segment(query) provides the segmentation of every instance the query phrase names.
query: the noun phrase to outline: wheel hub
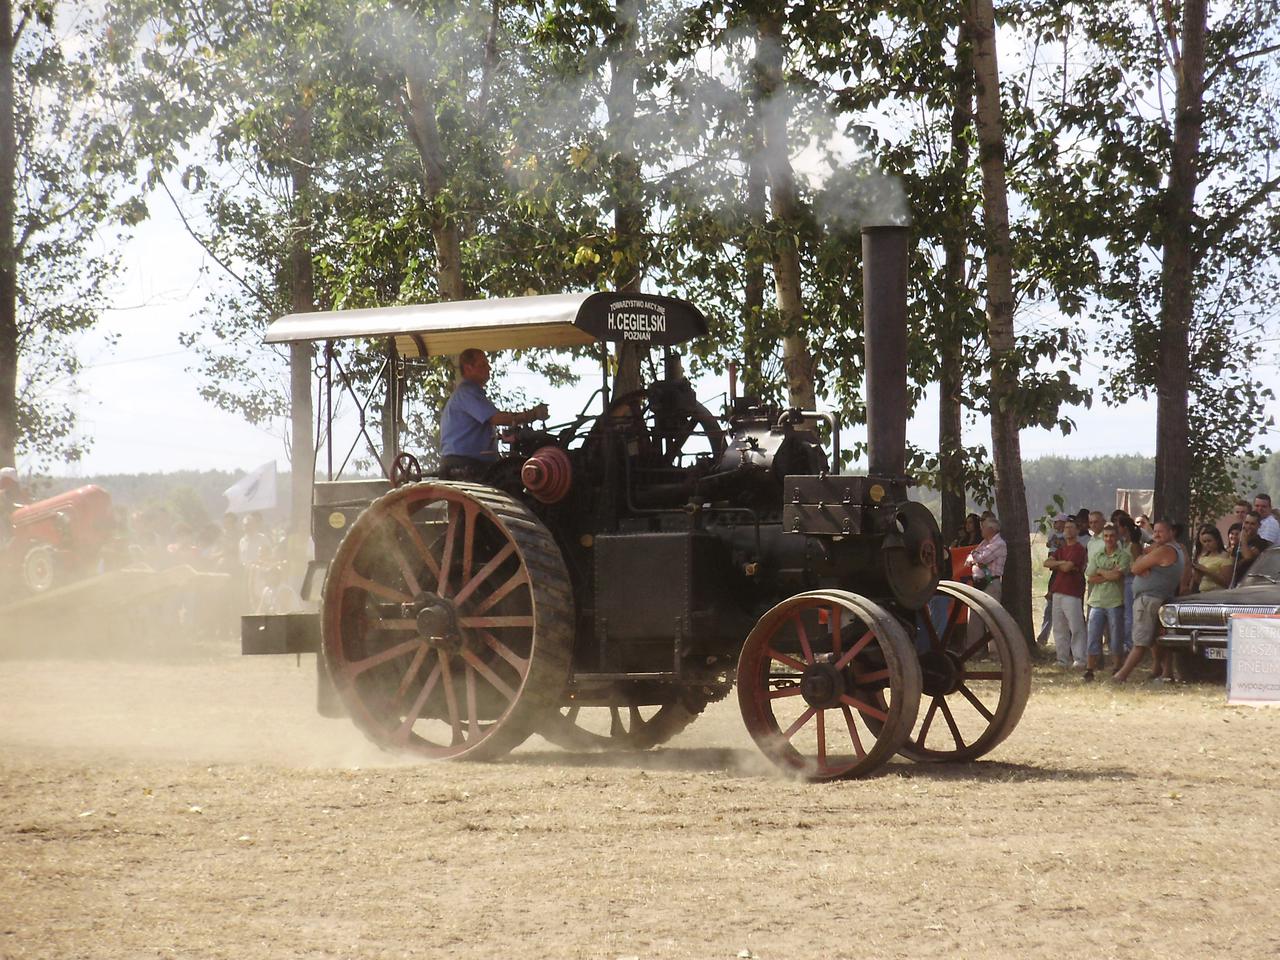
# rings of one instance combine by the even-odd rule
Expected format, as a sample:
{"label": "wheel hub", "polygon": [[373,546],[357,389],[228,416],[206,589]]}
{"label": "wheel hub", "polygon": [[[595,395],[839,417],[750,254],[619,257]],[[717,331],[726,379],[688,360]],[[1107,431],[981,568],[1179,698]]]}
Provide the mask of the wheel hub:
{"label": "wheel hub", "polygon": [[812,707],[822,708],[834,706],[846,691],[846,686],[842,674],[831,665],[826,663],[818,663],[808,666],[800,679],[801,696]]}
{"label": "wheel hub", "polygon": [[414,619],[420,636],[425,639],[444,644],[458,639],[458,627],[456,607],[452,602],[433,593],[426,593],[416,598],[405,612]]}
{"label": "wheel hub", "polygon": [[958,690],[963,680],[964,670],[959,658],[950,652],[931,651],[920,656],[920,663],[922,675],[922,692],[929,696],[948,696]]}

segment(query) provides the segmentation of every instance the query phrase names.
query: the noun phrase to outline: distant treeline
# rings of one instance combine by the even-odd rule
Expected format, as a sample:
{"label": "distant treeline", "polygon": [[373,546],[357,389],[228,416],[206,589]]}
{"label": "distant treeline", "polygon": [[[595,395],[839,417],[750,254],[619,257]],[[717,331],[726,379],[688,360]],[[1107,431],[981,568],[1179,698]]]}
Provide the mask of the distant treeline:
{"label": "distant treeline", "polygon": [[[1083,507],[1110,512],[1115,507],[1117,489],[1149,489],[1153,486],[1154,459],[1136,455],[1112,455],[1085,458],[1045,457],[1023,463],[1029,513],[1033,526],[1059,496],[1069,513]],[[36,479],[32,493],[37,497],[46,497],[91,482],[107,490],[117,505],[134,511],[163,505],[188,522],[216,521],[227,507],[223,491],[245,474],[239,471],[181,471],[172,473],[118,474],[77,478],[56,477]],[[1273,455],[1259,473],[1256,486],[1241,492],[1250,499],[1255,491],[1266,491],[1280,498],[1280,454]],[[268,521],[281,523],[288,517],[289,473],[280,473],[277,478],[277,510],[268,512]],[[914,494],[936,512],[939,500],[934,492],[922,488]]]}
{"label": "distant treeline", "polygon": [[1111,455],[1087,458],[1047,457],[1025,462],[1024,470],[1029,516],[1033,521],[1043,515],[1054,502],[1055,495],[1060,496],[1068,512],[1074,512],[1081,508],[1098,509],[1109,514],[1116,506],[1116,489],[1152,489],[1154,479],[1154,459],[1135,455]]}
{"label": "distant treeline", "polygon": [[[1029,518],[1033,533],[1037,528],[1038,521],[1047,514],[1057,513],[1059,501],[1062,509],[1073,513],[1082,507],[1101,510],[1109,514],[1116,506],[1116,489],[1150,489],[1153,483],[1155,459],[1136,455],[1113,455],[1086,458],[1048,457],[1025,461],[1023,465]],[[940,511],[940,498],[935,490],[918,487],[913,494],[938,515]],[[970,507],[976,513],[986,507],[971,500]],[[944,531],[944,535],[950,540],[958,531]]]}
{"label": "distant treeline", "polygon": [[[1045,457],[1023,464],[1030,516],[1033,520],[1043,514],[1055,495],[1060,493],[1069,513],[1082,507],[1095,508],[1108,512],[1115,508],[1115,490],[1120,489],[1151,489],[1154,477],[1154,459],[1131,455],[1127,456],[1104,456],[1085,458]],[[1268,492],[1275,498],[1280,497],[1280,454],[1273,454],[1245,487],[1237,492],[1250,502],[1256,492]]]}

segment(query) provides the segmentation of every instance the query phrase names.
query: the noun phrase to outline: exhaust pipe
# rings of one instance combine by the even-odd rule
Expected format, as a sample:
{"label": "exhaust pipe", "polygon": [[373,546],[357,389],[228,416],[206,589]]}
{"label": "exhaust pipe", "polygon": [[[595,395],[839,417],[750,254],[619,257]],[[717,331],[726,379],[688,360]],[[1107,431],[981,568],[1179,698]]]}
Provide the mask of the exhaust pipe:
{"label": "exhaust pipe", "polygon": [[869,475],[890,478],[905,478],[907,398],[906,328],[909,228],[904,226],[867,226],[862,229],[865,375],[864,391],[868,430]]}

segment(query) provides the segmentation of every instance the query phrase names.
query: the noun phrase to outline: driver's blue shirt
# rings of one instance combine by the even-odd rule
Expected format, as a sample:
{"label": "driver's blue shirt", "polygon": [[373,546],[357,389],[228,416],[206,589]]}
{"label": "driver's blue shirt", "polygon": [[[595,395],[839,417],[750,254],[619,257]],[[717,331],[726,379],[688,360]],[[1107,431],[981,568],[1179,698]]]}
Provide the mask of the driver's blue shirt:
{"label": "driver's blue shirt", "polygon": [[498,456],[493,428],[488,421],[499,411],[488,398],[480,385],[469,380],[463,380],[446,403],[441,418],[441,456],[461,456],[484,461],[496,460]]}

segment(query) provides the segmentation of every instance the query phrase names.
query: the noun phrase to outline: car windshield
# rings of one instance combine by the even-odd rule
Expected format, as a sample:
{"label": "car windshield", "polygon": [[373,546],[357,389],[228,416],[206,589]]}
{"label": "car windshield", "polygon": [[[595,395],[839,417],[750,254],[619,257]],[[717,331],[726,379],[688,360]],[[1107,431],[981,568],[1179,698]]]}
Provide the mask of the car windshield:
{"label": "car windshield", "polygon": [[1280,547],[1268,549],[1260,556],[1250,568],[1242,584],[1248,584],[1253,582],[1262,583],[1275,583],[1280,582]]}

